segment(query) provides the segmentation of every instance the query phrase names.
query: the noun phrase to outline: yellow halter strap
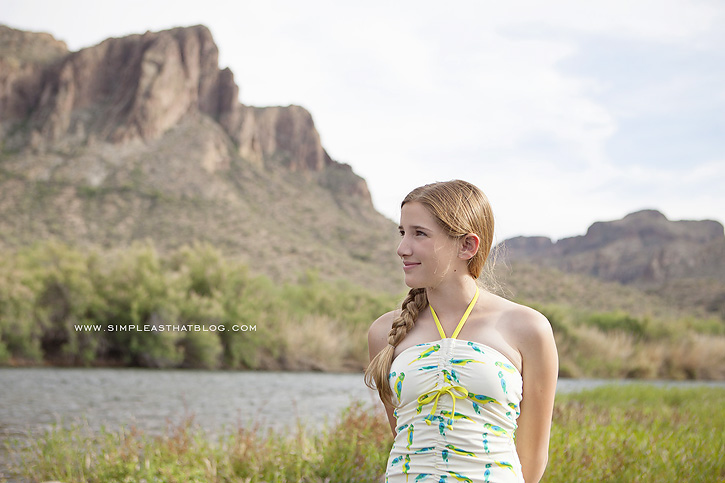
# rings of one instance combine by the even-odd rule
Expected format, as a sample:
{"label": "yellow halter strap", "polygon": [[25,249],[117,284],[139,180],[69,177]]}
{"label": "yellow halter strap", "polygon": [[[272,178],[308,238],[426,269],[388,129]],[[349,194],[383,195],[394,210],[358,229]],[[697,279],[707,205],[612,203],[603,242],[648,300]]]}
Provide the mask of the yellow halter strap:
{"label": "yellow halter strap", "polygon": [[[459,334],[463,326],[467,320],[478,298],[479,294],[479,289],[476,285],[476,291],[474,296],[467,308],[464,314],[458,324],[451,337],[451,338],[455,339]],[[438,330],[442,339],[448,338],[447,337],[444,331],[436,313],[431,304],[429,304],[430,309]]]}

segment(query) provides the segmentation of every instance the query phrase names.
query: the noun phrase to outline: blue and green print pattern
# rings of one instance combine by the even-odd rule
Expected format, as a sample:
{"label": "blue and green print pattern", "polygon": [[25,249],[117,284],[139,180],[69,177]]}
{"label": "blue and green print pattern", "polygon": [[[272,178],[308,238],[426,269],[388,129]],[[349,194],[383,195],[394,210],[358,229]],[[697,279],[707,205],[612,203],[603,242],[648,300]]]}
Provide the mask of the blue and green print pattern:
{"label": "blue and green print pattern", "polygon": [[522,394],[522,378],[516,366],[497,350],[480,343],[450,338],[444,338],[437,341],[420,344],[402,352],[394,359],[388,379],[396,401],[395,415],[397,419],[396,436],[386,468],[386,483],[442,482],[447,483],[523,482],[519,460],[513,442]]}

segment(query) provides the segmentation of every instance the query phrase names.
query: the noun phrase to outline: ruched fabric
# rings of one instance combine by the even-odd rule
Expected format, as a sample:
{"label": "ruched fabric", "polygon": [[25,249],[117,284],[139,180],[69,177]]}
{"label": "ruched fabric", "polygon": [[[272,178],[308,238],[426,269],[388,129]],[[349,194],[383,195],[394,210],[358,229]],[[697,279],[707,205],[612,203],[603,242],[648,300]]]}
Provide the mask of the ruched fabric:
{"label": "ruched fabric", "polygon": [[520,373],[503,354],[483,344],[452,338],[444,338],[411,347],[400,353],[393,362],[389,376],[389,381],[396,399],[397,434],[386,467],[386,483],[410,482],[523,482],[520,464],[514,443],[514,437],[521,399],[523,382]]}

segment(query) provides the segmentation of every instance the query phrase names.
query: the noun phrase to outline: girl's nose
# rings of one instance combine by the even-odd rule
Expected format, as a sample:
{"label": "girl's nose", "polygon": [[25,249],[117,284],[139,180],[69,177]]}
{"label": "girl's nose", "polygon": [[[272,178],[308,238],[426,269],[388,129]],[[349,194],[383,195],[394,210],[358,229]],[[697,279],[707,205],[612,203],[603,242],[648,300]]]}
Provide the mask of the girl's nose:
{"label": "girl's nose", "polygon": [[405,237],[403,237],[398,247],[397,252],[396,252],[398,256],[402,258],[411,254],[410,246]]}

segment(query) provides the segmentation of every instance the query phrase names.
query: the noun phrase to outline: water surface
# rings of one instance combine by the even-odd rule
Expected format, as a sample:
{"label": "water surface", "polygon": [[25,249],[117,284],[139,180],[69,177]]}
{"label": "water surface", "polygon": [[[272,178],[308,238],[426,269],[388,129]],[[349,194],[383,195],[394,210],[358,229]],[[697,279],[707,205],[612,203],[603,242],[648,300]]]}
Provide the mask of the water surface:
{"label": "water surface", "polygon": [[[376,394],[364,385],[362,374],[343,374],[300,372],[259,372],[126,369],[0,368],[0,439],[41,431],[59,422],[66,424],[82,422],[95,429],[104,426],[111,429],[132,424],[146,431],[159,434],[169,423],[177,423],[192,415],[195,422],[211,433],[241,426],[289,432],[301,424],[308,428],[322,428],[327,423],[334,423],[342,410],[357,401],[370,407],[378,404]],[[621,380],[561,379],[556,390],[561,393],[591,388],[605,384],[622,384]],[[701,384],[705,383],[673,383],[653,382],[653,384]]]}

